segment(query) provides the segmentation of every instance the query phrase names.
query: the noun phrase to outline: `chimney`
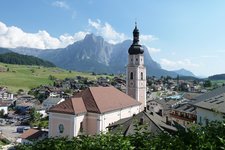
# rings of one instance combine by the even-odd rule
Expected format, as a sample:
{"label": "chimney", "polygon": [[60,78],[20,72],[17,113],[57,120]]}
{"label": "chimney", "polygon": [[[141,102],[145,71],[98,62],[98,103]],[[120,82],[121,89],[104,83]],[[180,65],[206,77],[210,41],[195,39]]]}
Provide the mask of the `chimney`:
{"label": "chimney", "polygon": [[144,108],[144,112],[147,112],[147,110],[145,106]]}
{"label": "chimney", "polygon": [[166,124],[171,125],[171,121],[170,123],[169,118],[170,117],[166,116]]}

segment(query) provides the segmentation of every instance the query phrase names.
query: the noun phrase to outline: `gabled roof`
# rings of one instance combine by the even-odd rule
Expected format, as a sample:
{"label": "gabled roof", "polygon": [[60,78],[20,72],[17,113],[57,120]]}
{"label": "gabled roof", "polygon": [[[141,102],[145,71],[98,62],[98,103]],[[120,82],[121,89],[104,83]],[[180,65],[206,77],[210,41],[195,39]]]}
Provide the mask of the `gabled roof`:
{"label": "gabled roof", "polygon": [[[121,109],[129,107],[134,106],[140,105],[141,103],[124,93],[115,88],[111,86],[112,87],[93,87],[89,88],[93,97],[98,108],[100,113],[101,113],[118,109]],[[84,102],[86,103],[87,99],[86,98]]]}
{"label": "gabled roof", "polygon": [[207,99],[209,99],[221,94],[225,93],[225,86],[221,86],[223,87],[220,87],[208,92],[194,98],[193,100],[194,100],[193,104],[197,103],[201,101],[203,101]]}
{"label": "gabled roof", "polygon": [[182,112],[195,114],[196,107],[195,107],[192,105],[188,103],[183,103],[185,104],[180,104],[174,107],[172,110],[176,110]]}
{"label": "gabled roof", "polygon": [[142,104],[131,97],[113,87],[90,87],[85,90],[77,94],[72,98],[61,103],[55,106],[48,111],[52,112],[65,113],[72,114],[76,114],[85,112],[102,113],[106,112],[125,108],[134,106],[138,106]]}
{"label": "gabled roof", "polygon": [[54,106],[50,108],[49,112],[55,112],[60,113],[71,114],[75,115],[73,114],[78,114],[87,112],[84,104],[82,98],[77,98],[73,97],[73,98],[66,100],[57,105]]}
{"label": "gabled roof", "polygon": [[39,139],[38,138],[44,134],[46,134],[47,137],[47,131],[43,131],[35,129],[30,129],[26,131],[20,136],[22,139],[35,140]]}
{"label": "gabled roof", "polygon": [[205,109],[213,111],[218,112],[225,114],[225,93],[222,94],[218,95],[217,95],[213,97],[211,97],[207,99],[206,99],[194,104],[195,106]]}
{"label": "gabled roof", "polygon": [[62,98],[48,97],[47,99],[43,101],[43,103],[47,103],[56,104],[60,102],[63,98]]}
{"label": "gabled roof", "polygon": [[139,113],[138,114],[131,117],[122,119],[108,126],[110,132],[115,133],[120,132],[125,136],[133,134],[137,131],[135,131],[136,125],[146,125],[147,130],[152,133],[157,134],[164,131],[174,132],[178,130],[174,127],[165,123],[167,122],[160,116],[155,113],[151,114],[146,113],[148,112],[143,111]]}
{"label": "gabled roof", "polygon": [[221,86],[223,87],[220,87],[209,92],[203,94],[195,98],[195,101],[191,103],[195,106],[201,108],[210,110],[220,112],[225,114],[225,86]]}

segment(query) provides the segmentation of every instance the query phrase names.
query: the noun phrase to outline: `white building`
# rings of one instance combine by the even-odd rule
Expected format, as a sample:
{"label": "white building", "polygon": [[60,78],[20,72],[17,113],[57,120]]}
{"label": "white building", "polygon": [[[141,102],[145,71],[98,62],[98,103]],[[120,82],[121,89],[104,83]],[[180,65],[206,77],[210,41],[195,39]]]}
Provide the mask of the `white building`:
{"label": "white building", "polygon": [[139,29],[138,31],[137,26],[135,23],[135,28],[133,31],[133,42],[128,51],[129,54],[128,57],[127,73],[126,84],[127,87],[126,92],[128,95],[132,97],[138,101],[142,103],[141,108],[141,110],[144,110],[144,107],[146,107],[146,69],[144,65],[144,54],[143,56],[144,51],[142,47],[139,43]]}
{"label": "white building", "polygon": [[0,91],[0,100],[12,100],[14,97],[15,96],[11,93],[4,91]]}
{"label": "white building", "polygon": [[40,130],[34,129],[30,129],[26,131],[20,136],[21,137],[17,139],[17,143],[18,142],[22,144],[33,144],[31,143],[36,142],[47,138],[48,137],[48,133],[49,132]]}
{"label": "white building", "polygon": [[0,111],[3,111],[3,115],[9,114],[8,113],[8,104],[1,101],[0,102]]}
{"label": "white building", "polygon": [[206,125],[211,121],[223,121],[225,118],[225,88],[224,86],[211,91],[206,93],[196,98],[196,100],[197,102],[193,105],[196,106],[197,122],[199,124]]}
{"label": "white building", "polygon": [[73,97],[53,107],[49,111],[49,137],[64,136],[72,137],[76,136],[80,134],[85,134],[92,135],[97,134],[101,132],[107,131],[106,127],[112,123],[121,119],[129,117],[140,112],[140,103],[129,96],[113,87],[91,87],[79,93]]}

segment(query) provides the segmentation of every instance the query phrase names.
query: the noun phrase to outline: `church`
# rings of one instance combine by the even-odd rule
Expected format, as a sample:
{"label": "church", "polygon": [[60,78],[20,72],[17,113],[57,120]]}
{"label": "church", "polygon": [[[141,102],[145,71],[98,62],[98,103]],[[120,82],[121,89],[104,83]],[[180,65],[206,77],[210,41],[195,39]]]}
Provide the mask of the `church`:
{"label": "church", "polygon": [[103,132],[107,131],[107,127],[111,124],[119,120],[130,117],[144,110],[146,103],[146,69],[144,65],[144,51],[142,47],[139,43],[139,31],[136,23],[133,32],[133,42],[128,51],[128,63],[126,73],[126,94],[120,91],[113,87],[90,87],[78,93],[69,99],[53,107],[49,111],[49,137],[68,137],[72,138],[78,135],[94,135]]}

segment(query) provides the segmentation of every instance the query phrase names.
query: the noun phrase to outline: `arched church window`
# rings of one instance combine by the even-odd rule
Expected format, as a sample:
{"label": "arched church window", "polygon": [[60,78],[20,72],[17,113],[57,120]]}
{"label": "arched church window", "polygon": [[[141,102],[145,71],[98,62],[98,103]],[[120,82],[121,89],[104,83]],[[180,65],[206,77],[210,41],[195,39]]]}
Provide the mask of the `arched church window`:
{"label": "arched church window", "polygon": [[132,81],[133,77],[133,72],[131,72],[130,74],[130,78]]}
{"label": "arched church window", "polygon": [[143,80],[143,72],[141,72],[141,80]]}

